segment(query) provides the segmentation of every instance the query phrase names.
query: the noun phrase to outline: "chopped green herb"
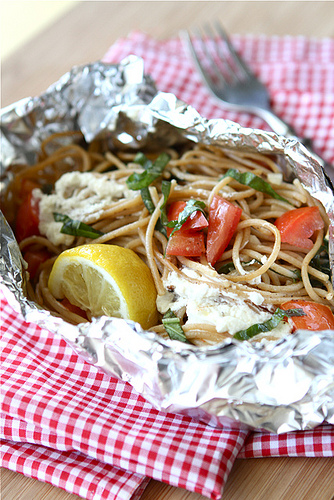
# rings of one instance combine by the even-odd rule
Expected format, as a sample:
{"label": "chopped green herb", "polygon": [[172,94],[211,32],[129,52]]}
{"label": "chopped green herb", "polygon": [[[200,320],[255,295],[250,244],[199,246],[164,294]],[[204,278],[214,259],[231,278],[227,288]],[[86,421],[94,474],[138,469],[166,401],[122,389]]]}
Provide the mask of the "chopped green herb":
{"label": "chopped green herb", "polygon": [[[292,270],[289,271],[293,273],[295,277],[294,278],[290,278],[288,279],[292,279],[293,282],[301,281],[302,279],[301,273],[300,269],[296,269]],[[283,274],[273,270],[270,267],[270,271],[271,270],[277,274],[281,275],[279,276],[285,276],[286,278],[286,275],[283,275]]]}
{"label": "chopped green herb", "polygon": [[155,208],[154,204],[151,197],[148,187],[145,187],[140,190],[141,195],[143,202],[145,206],[151,215],[154,212]]}
{"label": "chopped green herb", "polygon": [[161,214],[160,218],[163,225],[167,225],[168,221],[166,210],[167,202],[169,197],[171,186],[171,182],[169,181],[163,180],[162,182],[161,189],[164,199],[163,203],[160,208]]}
{"label": "chopped green herb", "polygon": [[227,177],[231,177],[241,184],[248,186],[258,191],[269,195],[274,198],[285,202],[291,204],[288,200],[282,197],[272,188],[270,184],[260,177],[256,175],[251,172],[244,172],[242,173],[235,169],[230,169],[224,174],[223,178]]}
{"label": "chopped green herb", "polygon": [[69,216],[62,214],[57,213],[53,213],[54,219],[57,222],[61,222],[63,223],[62,227],[60,231],[61,233],[76,236],[84,237],[88,238],[95,239],[104,234],[104,233],[100,231],[95,229],[88,225],[77,220],[72,220]]}
{"label": "chopped green herb", "polygon": [[163,180],[162,182],[161,189],[164,199],[163,203],[160,208],[161,214],[156,224],[156,229],[159,231],[167,238],[167,234],[166,227],[165,227],[168,221],[166,211],[166,207],[170,191],[171,185],[170,181]]}
{"label": "chopped green herb", "polygon": [[[229,274],[230,272],[235,270],[235,266],[232,260],[224,264],[217,270],[218,274]],[[301,273],[299,269],[290,270],[291,270],[289,271],[293,273],[295,277],[291,278],[294,282],[296,281],[300,281],[301,279]],[[246,267],[250,265],[255,262],[259,264],[259,265],[263,265],[260,261],[256,259],[252,259],[252,260],[245,262],[241,262],[242,267]],[[271,268],[269,269],[273,272],[281,276],[287,277],[286,276]]]}
{"label": "chopped green herb", "polygon": [[[319,249],[317,253],[310,262],[310,265],[321,272],[331,276],[331,271],[329,257],[328,245],[328,241],[324,240],[322,245]],[[324,285],[311,276],[310,280],[313,286]]]}
{"label": "chopped green herb", "polygon": [[153,163],[149,160],[142,153],[136,154],[136,156],[134,161],[144,167],[144,171],[140,173],[134,173],[130,175],[126,182],[129,188],[133,190],[140,190],[146,188],[162,175],[163,171],[167,165],[171,158],[167,153],[161,153],[158,157]]}
{"label": "chopped green herb", "polygon": [[162,322],[171,340],[177,340],[185,343],[189,343],[183,330],[178,317],[169,309],[162,318]]}
{"label": "chopped green herb", "polygon": [[[150,214],[154,213],[155,206],[152,200],[148,187],[140,189],[140,191],[143,202]],[[162,183],[162,192],[164,196],[164,201],[162,206],[160,207],[161,211],[165,213],[165,209],[169,194],[170,190],[170,182],[163,180]],[[162,221],[162,213],[161,216],[157,221],[155,229],[159,231],[167,238],[167,232],[165,227]],[[168,215],[165,214],[166,220]]]}
{"label": "chopped green herb", "polygon": [[205,210],[205,203],[201,201],[193,199],[187,201],[186,205],[183,210],[179,213],[178,220],[172,221],[167,222],[167,227],[173,228],[172,233],[171,231],[170,237],[178,230],[179,230],[193,212],[200,211],[205,215],[204,208]]}
{"label": "chopped green herb", "polygon": [[50,195],[52,193],[54,186],[53,184],[49,183],[45,184],[44,183],[41,187],[41,189],[43,193],[43,194]]}
{"label": "chopped green herb", "polygon": [[[228,262],[227,262],[221,266],[220,266],[218,270],[217,269],[218,274],[229,274],[230,272],[235,270],[235,266],[233,262],[234,261],[230,261]],[[246,267],[251,264],[255,262],[260,262],[255,259],[252,259],[252,260],[245,262],[241,262],[242,267]]]}
{"label": "chopped green herb", "polygon": [[304,316],[305,314],[303,310],[298,308],[296,309],[283,310],[278,307],[275,312],[270,319],[262,323],[255,324],[244,330],[240,330],[239,332],[235,333],[233,337],[239,340],[248,340],[260,333],[269,331],[277,327],[282,320],[286,317],[300,316]]}
{"label": "chopped green herb", "polygon": [[150,165],[151,167],[152,162],[148,159],[144,153],[140,152],[138,152],[135,157],[133,161],[134,161],[134,163],[140,164],[146,170]]}

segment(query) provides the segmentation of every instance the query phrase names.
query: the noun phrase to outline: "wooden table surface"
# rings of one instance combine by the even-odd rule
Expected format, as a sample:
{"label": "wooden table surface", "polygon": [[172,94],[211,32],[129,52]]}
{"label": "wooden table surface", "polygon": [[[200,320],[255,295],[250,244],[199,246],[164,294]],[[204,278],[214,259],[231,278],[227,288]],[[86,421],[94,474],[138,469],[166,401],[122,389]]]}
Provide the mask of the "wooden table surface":
{"label": "wooden table surface", "polygon": [[[334,2],[330,1],[194,1],[96,1],[78,2],[72,10],[2,63],[2,107],[28,96],[38,95],[73,66],[98,60],[115,41],[135,29],[142,30],[157,38],[176,36],[180,30],[197,26],[219,18],[229,33],[279,35],[304,35],[310,37],[334,37]],[[334,500],[334,461],[330,458],[262,458],[236,461],[222,496],[223,500],[279,500],[291,498],[295,500]],[[1,500],[72,500],[80,498],[62,490],[2,468],[1,481]],[[205,497],[163,484],[152,480],[142,496],[142,500],[199,500]]]}

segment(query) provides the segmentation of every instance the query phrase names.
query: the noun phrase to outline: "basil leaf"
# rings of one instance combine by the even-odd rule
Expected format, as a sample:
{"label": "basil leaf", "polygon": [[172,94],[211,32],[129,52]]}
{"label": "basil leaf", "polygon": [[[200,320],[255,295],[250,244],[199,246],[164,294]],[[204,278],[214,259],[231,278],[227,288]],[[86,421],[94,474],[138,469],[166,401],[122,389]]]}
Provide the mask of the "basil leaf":
{"label": "basil leaf", "polygon": [[100,231],[95,229],[88,225],[80,221],[71,219],[69,216],[62,214],[57,213],[53,213],[54,220],[57,222],[62,222],[63,225],[60,231],[61,233],[76,236],[84,237],[88,238],[95,239],[104,234],[104,233]]}
{"label": "basil leaf", "polygon": [[284,310],[277,308],[275,312],[270,319],[262,323],[255,324],[244,330],[241,330],[233,335],[233,337],[239,340],[248,340],[260,333],[269,331],[277,327],[284,317],[302,316],[306,315],[302,309],[294,309]]}
{"label": "basil leaf", "polygon": [[[218,274],[228,274],[236,269],[234,264],[233,261],[229,261],[224,264],[217,270]],[[241,262],[241,264],[243,268],[255,262],[262,264],[256,259],[252,259],[249,261],[245,262]]]}
{"label": "basil leaf", "polygon": [[[328,241],[324,239],[322,247],[321,246],[316,254],[310,262],[310,265],[316,269],[328,275],[329,276],[331,276],[331,271],[329,257],[328,245]],[[311,277],[311,283],[313,278],[314,277]],[[313,279],[316,281],[318,280]]]}
{"label": "basil leaf", "polygon": [[[148,187],[140,189],[142,199],[145,206],[151,215],[155,211],[155,206],[152,200]],[[162,192],[164,196],[164,202],[160,208],[161,212],[165,212],[166,221],[167,217],[165,208],[167,203],[170,190],[170,181],[162,181]],[[167,232],[165,227],[161,220],[162,216],[158,220],[156,224],[155,229],[159,231],[167,238]]]}
{"label": "basil leaf", "polygon": [[52,193],[54,185],[50,183],[46,183],[48,184],[43,184],[40,189],[42,190],[43,194],[50,195]]}
{"label": "basil leaf", "polygon": [[157,179],[161,176],[163,171],[167,165],[171,158],[167,153],[161,153],[158,157],[153,163],[150,160],[146,159],[145,155],[140,154],[140,156],[136,155],[135,161],[137,157],[138,157],[138,161],[135,162],[138,163],[144,167],[144,171],[140,173],[134,173],[130,175],[126,182],[129,188],[133,190],[140,190],[147,187],[153,183]]}
{"label": "basil leaf", "polygon": [[165,328],[165,329],[171,340],[177,340],[185,343],[189,343],[183,330],[178,317],[169,309],[162,318],[162,322]]}
{"label": "basil leaf", "polygon": [[145,206],[151,215],[154,212],[155,208],[154,204],[151,197],[148,187],[145,187],[140,190],[141,195],[143,202]]}
{"label": "basil leaf", "polygon": [[163,180],[162,182],[161,189],[164,199],[163,203],[160,208],[161,213],[160,218],[161,222],[163,225],[167,225],[168,221],[166,209],[167,203],[169,196],[171,187],[171,183],[172,182]]}
{"label": "basil leaf", "polygon": [[260,192],[267,194],[276,199],[291,204],[288,200],[282,197],[272,188],[270,184],[260,177],[256,175],[251,172],[244,172],[242,173],[235,169],[229,169],[222,178],[231,177],[237,181],[241,184],[248,186]]}
{"label": "basil leaf", "polygon": [[[234,261],[230,261],[224,264],[217,270],[218,274],[229,274],[230,272],[235,270],[235,266],[233,262]],[[301,273],[299,269],[294,269],[296,270],[290,270],[295,276],[294,278],[290,278],[294,281],[292,282],[301,281]],[[260,265],[262,265],[261,261],[260,261],[256,259],[252,259],[249,261],[245,262],[241,262],[242,267],[244,268],[250,265],[255,262],[256,262]],[[281,276],[286,276],[271,268],[269,268],[271,271]]]}
{"label": "basil leaf", "polygon": [[167,227],[174,228],[170,235],[170,237],[178,230],[179,230],[193,212],[200,211],[205,215],[204,209],[205,207],[205,203],[201,201],[193,199],[188,200],[184,209],[179,213],[178,220],[172,221],[167,222]]}
{"label": "basil leaf", "polygon": [[168,220],[166,212],[166,207],[170,191],[171,186],[171,182],[169,181],[163,180],[162,182],[161,189],[164,199],[163,203],[160,208],[161,215],[156,224],[156,229],[159,231],[167,238],[166,223],[167,225]]}
{"label": "basil leaf", "polygon": [[135,157],[133,161],[134,161],[134,163],[140,164],[143,168],[147,169],[148,167],[152,165],[152,162],[148,159],[144,153],[140,152],[138,152]]}
{"label": "basil leaf", "polygon": [[235,266],[233,262],[234,261],[230,261],[226,263],[219,267],[218,271],[217,269],[218,274],[229,274],[230,272],[235,270]]}

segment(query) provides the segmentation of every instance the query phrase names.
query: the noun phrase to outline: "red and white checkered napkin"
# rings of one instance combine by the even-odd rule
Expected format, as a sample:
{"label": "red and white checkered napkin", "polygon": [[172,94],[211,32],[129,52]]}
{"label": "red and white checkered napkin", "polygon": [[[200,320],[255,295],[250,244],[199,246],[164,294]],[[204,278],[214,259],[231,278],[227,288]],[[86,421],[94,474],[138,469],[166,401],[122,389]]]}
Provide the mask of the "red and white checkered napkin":
{"label": "red and white checkered napkin", "polygon": [[[334,456],[334,427],[325,425],[311,431],[290,433],[277,436],[267,433],[250,433],[227,429],[215,429],[193,421],[189,418],[156,411],[127,384],[109,377],[80,359],[63,340],[33,324],[27,324],[2,295],[1,329],[2,333],[2,466],[52,484],[87,499],[139,499],[149,477],[199,493],[213,499],[219,499],[236,456],[243,458],[269,456]],[[329,161],[334,162],[334,41],[326,40],[313,41],[293,38],[234,37],[233,41],[269,86],[276,110],[302,135],[314,138],[315,148]],[[110,48],[103,60],[117,62],[131,53],[144,57],[146,72],[151,74],[160,90],[174,93],[181,99],[196,107],[200,113],[208,118],[224,117],[237,121],[246,126],[264,126],[258,118],[228,113],[218,106],[201,82],[179,40],[155,41],[141,33],[134,33]]]}
{"label": "red and white checkered napkin", "polygon": [[279,435],[263,432],[253,432],[248,435],[242,448],[239,453],[237,458],[281,457],[279,456],[300,457],[334,457],[334,426],[330,425],[321,425],[314,429],[301,432],[300,431],[281,434]]}
{"label": "red and white checkered napkin", "polygon": [[1,294],[1,326],[2,338],[1,389],[2,413],[1,438],[1,456],[2,466],[56,486],[87,499],[130,500],[139,499],[150,478],[200,493],[212,499],[219,499],[235,459],[268,456],[334,456],[334,427],[325,425],[311,431],[290,433],[277,436],[267,433],[251,433],[228,429],[215,429],[182,416],[162,413],[155,410],[127,384],[109,377],[77,356],[64,340],[33,324],[27,324],[7,301],[8,292]]}
{"label": "red and white checkered napkin", "polygon": [[162,413],[155,410],[127,384],[109,377],[78,357],[64,340],[33,324],[27,324],[2,295],[2,308],[1,323],[3,348],[2,353],[2,466],[49,483],[88,499],[131,499],[139,497],[149,477],[177,486],[201,493],[213,499],[220,498],[221,492],[235,459],[245,440],[247,433],[229,429],[223,430],[215,429],[185,417]]}
{"label": "red and white checkered napkin", "polygon": [[[313,139],[313,147],[325,160],[334,165],[334,39],[309,39],[302,37],[236,36],[231,37],[236,48],[269,90],[274,110],[295,129],[299,136]],[[145,72],[152,76],[160,91],[173,93],[180,99],[193,106],[206,118],[226,118],[237,122],[244,126],[249,126],[269,130],[260,118],[235,112],[226,111],[205,87],[183,43],[177,38],[164,41],[157,41],[140,32],[135,32],[111,47],[103,59],[106,62],[118,62],[129,54],[134,54],[143,58],[145,62]]]}

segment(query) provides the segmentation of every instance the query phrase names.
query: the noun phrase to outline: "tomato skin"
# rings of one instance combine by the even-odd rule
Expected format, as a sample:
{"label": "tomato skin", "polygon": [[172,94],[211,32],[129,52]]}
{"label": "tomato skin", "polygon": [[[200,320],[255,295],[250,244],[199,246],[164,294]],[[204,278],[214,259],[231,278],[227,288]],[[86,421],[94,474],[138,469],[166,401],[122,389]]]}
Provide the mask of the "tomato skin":
{"label": "tomato skin", "polygon": [[[184,232],[200,230],[208,226],[208,222],[206,218],[201,211],[198,211],[193,212],[182,226],[180,231]],[[171,204],[168,210],[167,217],[169,221],[174,221],[178,220],[178,215],[182,212],[186,205],[186,201],[176,201]],[[167,236],[169,237],[173,229],[167,227]]]}
{"label": "tomato skin", "polygon": [[[199,211],[197,211],[192,213],[179,230],[175,231],[171,237],[170,236],[174,228],[167,228],[167,235],[169,238],[166,250],[167,255],[181,256],[194,257],[198,257],[205,253],[205,247],[204,234],[201,230],[208,226],[208,222],[204,215]],[[177,220],[179,215],[186,206],[186,201],[176,201],[171,204],[168,210],[167,216],[169,221]]]}
{"label": "tomato skin", "polygon": [[200,231],[184,231],[180,230],[175,232],[171,238],[168,241],[166,252],[167,255],[181,256],[194,257],[198,257],[205,253],[204,233]]}
{"label": "tomato skin", "polygon": [[207,237],[207,261],[213,266],[221,256],[231,240],[239,222],[242,213],[242,209],[234,205],[220,196],[215,195],[212,200],[209,210],[209,223]]}
{"label": "tomato skin", "polygon": [[309,250],[313,248],[313,243],[310,238],[316,230],[323,229],[324,227],[324,222],[322,218],[318,206],[312,207],[305,207],[289,211],[285,213],[274,222],[281,235],[281,241],[284,243],[288,243],[295,246]]}
{"label": "tomato skin", "polygon": [[26,178],[22,180],[19,193],[21,199],[25,199],[32,191],[33,189],[40,188],[40,186],[36,181]]}
{"label": "tomato skin", "polygon": [[34,279],[38,270],[40,265],[44,262],[50,258],[51,258],[52,254],[46,250],[45,249],[36,251],[28,249],[23,253],[23,257],[26,262],[27,262],[28,266],[28,271],[30,275],[30,279]]}
{"label": "tomato skin", "polygon": [[309,301],[299,300],[291,300],[281,305],[280,308],[284,310],[299,308],[303,309],[305,316],[298,316],[290,317],[294,325],[295,329],[300,329],[316,331],[325,330],[334,330],[334,317],[330,308],[326,305]]}
{"label": "tomato skin", "polygon": [[39,211],[38,202],[33,196],[31,191],[26,197],[20,206],[17,213],[16,220],[15,231],[16,237],[19,242],[28,237],[31,236],[40,234],[38,229],[39,223]]}

